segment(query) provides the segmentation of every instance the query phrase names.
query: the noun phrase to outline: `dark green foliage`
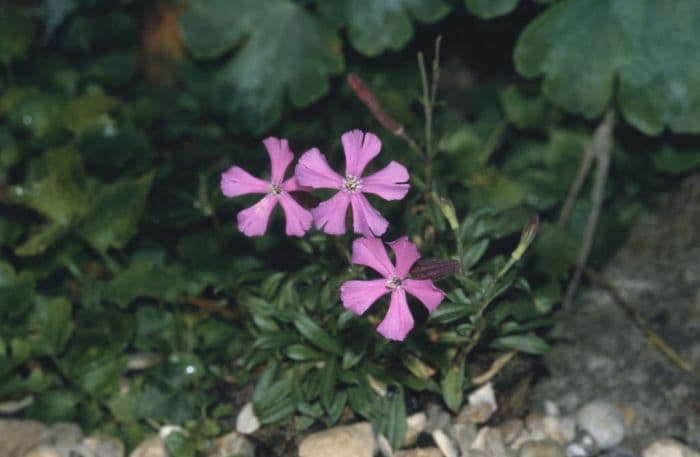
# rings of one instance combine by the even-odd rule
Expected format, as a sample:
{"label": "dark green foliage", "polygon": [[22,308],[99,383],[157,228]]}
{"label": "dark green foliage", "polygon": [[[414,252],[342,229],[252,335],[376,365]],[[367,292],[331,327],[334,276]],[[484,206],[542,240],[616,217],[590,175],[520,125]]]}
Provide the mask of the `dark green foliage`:
{"label": "dark green foliage", "polygon": [[[433,188],[426,189],[425,161],[398,139],[380,129],[338,76],[348,67],[365,77],[384,107],[423,145],[423,112],[415,100],[420,83],[412,52],[396,53],[410,44],[416,30],[439,30],[450,11],[464,8],[481,18],[492,18],[525,8],[528,2],[415,0],[377,1],[207,0],[166,5],[177,17],[166,31],[181,36],[172,55],[162,52],[173,80],[149,82],[143,77],[154,64],[143,47],[151,31],[144,26],[153,2],[46,1],[40,18],[20,4],[0,2],[0,403],[31,397],[34,402],[19,415],[46,421],[77,420],[87,429],[119,434],[131,446],[166,423],[183,426],[185,433],[171,433],[166,444],[172,455],[190,456],[202,450],[207,439],[228,431],[243,403],[252,399],[257,417],[267,426],[291,421],[299,432],[316,425],[333,426],[348,414],[367,419],[397,447],[419,392],[457,411],[474,375],[486,368],[474,363],[510,350],[539,355],[548,349],[546,334],[576,256],[589,209],[589,184],[574,205],[570,222],[561,227],[555,223],[594,126],[567,111],[595,117],[607,107],[619,107],[631,126],[619,126],[612,171],[621,178],[609,182],[592,258],[595,265],[609,258],[645,200],[700,164],[697,141],[693,137],[649,139],[638,133],[659,134],[666,125],[676,132],[697,132],[696,47],[687,39],[699,12],[691,3],[676,0],[674,9],[653,1],[614,0],[638,25],[636,34],[618,26],[607,2],[565,0],[535,7],[543,11],[524,31],[516,51],[516,66],[526,76],[544,75],[544,84],[523,83],[501,67],[472,89],[450,84],[466,74],[459,43],[444,43],[452,63],[441,70],[446,85],[439,87],[434,126]],[[391,223],[386,241],[408,234],[426,258],[460,261],[462,273],[436,280],[448,297],[432,315],[411,300],[417,325],[404,343],[386,341],[375,330],[387,307],[383,298],[360,318],[342,308],[338,287],[348,279],[375,278],[369,270],[348,264],[352,236],[331,238],[314,230],[301,239],[286,237],[279,212],[273,215],[266,237],[247,239],[236,229],[236,213],[256,201],[254,196],[226,200],[219,191],[220,173],[234,163],[259,176],[268,171],[267,157],[257,135],[275,128],[273,135],[288,138],[296,156],[317,144],[335,167],[343,164],[339,136],[354,127],[377,132],[383,141],[382,164],[396,159],[410,169],[412,190],[403,202],[372,201]],[[526,222],[536,212],[543,216],[539,234],[524,258],[502,274]],[[588,5],[598,24],[585,30],[569,24]],[[597,53],[578,49],[592,32],[605,47]],[[412,45],[431,51],[433,35]],[[479,358],[459,353],[472,342]],[[643,28],[648,13],[658,12],[658,21]],[[678,87],[689,95],[674,99]],[[313,207],[316,196],[301,202]]]}

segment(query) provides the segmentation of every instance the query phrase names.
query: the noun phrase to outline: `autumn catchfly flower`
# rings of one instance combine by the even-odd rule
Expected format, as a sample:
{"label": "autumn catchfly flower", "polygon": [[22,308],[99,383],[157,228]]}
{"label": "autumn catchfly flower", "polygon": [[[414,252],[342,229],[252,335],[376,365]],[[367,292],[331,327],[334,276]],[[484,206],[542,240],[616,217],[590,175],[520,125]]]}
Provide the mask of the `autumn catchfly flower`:
{"label": "autumn catchfly flower", "polygon": [[293,158],[293,154],[290,149],[287,140],[270,137],[262,140],[271,161],[271,179],[267,181],[254,177],[244,170],[237,166],[233,166],[222,174],[220,186],[224,195],[228,197],[234,197],[246,194],[265,194],[263,198],[254,205],[239,212],[237,216],[239,230],[247,236],[259,236],[265,233],[272,210],[279,203],[284,211],[286,219],[286,235],[301,236],[310,229],[313,219],[312,214],[301,206],[290,196],[289,192],[304,190],[298,183],[296,177],[284,180],[285,173]]}
{"label": "autumn catchfly flower", "polygon": [[408,277],[411,267],[420,257],[417,247],[404,236],[388,244],[395,254],[396,266],[391,262],[381,240],[377,238],[359,238],[353,242],[352,262],[372,268],[384,277],[380,279],[346,281],[341,287],[341,299],[345,307],[361,316],[376,301],[385,294],[391,294],[389,308],[384,318],[377,328],[378,332],[388,339],[402,341],[415,324],[407,302],[406,293],[415,296],[430,312],[434,311],[444,298],[445,293],[434,285],[430,279],[412,279]]}
{"label": "autumn catchfly flower", "polygon": [[382,235],[388,227],[388,222],[369,202],[364,194],[374,194],[386,200],[399,200],[405,197],[409,189],[409,174],[404,166],[394,161],[390,162],[386,167],[368,176],[362,176],[366,166],[381,151],[381,142],[376,135],[358,130],[353,130],[343,134],[341,139],[344,150],[346,166],[344,177],[331,169],[322,153],[316,148],[312,148],[301,156],[295,170],[295,175],[301,185],[316,188],[338,189],[338,193],[311,210],[316,227],[329,234],[338,235],[346,232],[345,218],[349,205],[352,210],[354,232],[369,237]]}

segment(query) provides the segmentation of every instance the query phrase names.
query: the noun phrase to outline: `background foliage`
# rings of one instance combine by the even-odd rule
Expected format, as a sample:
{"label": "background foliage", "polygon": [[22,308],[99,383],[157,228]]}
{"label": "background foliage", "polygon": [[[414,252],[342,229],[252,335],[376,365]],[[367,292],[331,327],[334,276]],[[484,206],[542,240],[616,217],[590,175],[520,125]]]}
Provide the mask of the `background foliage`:
{"label": "background foliage", "polygon": [[[264,425],[289,420],[298,431],[360,416],[370,419],[395,445],[403,433],[402,416],[433,395],[455,410],[475,374],[505,347],[537,355],[548,348],[543,336],[575,258],[591,201],[579,198],[566,228],[553,224],[599,116],[607,109],[617,110],[624,120],[616,130],[613,166],[592,256],[594,266],[603,262],[622,239],[640,206],[700,163],[697,134],[700,130],[700,45],[695,33],[700,21],[700,5],[690,0],[498,0],[267,1],[113,2],[106,0],[49,0],[27,4],[1,0],[0,13],[0,402],[30,399],[31,404],[16,414],[45,421],[78,420],[85,428],[120,434],[131,445],[164,423],[182,424],[188,432],[169,444],[183,456],[229,427],[241,404],[251,399]],[[405,345],[387,342],[374,332],[381,310],[361,319],[342,311],[337,289],[343,281],[363,274],[347,265],[351,237],[335,239],[314,233],[300,240],[285,238],[278,218],[261,239],[247,239],[235,229],[235,215],[247,202],[222,198],[218,188],[219,174],[234,162],[252,171],[267,168],[261,135],[287,136],[296,155],[317,144],[334,164],[341,161],[339,135],[355,127],[378,132],[384,141],[383,157],[407,164],[414,188],[402,205],[378,205],[392,222],[387,240],[408,233],[427,258],[453,258],[459,242],[464,275],[439,281],[450,297],[428,320],[423,314]],[[416,50],[431,51],[436,34],[445,35],[435,126],[434,188],[425,189],[424,161],[375,123],[343,81],[348,69],[364,76],[386,109],[423,143]],[[544,216],[540,232],[528,258],[493,287],[492,280],[517,244],[521,227],[535,211]],[[474,309],[490,300],[482,340],[466,360],[458,356],[475,331]],[[431,192],[455,205],[458,225],[444,215],[447,201],[429,198]],[[527,357],[510,370],[527,370]]]}

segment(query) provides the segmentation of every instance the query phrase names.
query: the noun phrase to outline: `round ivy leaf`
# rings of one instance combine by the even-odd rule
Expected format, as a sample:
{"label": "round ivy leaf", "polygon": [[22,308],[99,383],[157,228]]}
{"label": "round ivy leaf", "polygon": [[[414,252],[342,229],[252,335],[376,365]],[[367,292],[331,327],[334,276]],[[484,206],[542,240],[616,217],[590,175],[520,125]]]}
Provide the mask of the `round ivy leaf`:
{"label": "round ivy leaf", "polygon": [[517,70],[526,77],[544,76],[543,90],[548,97],[569,111],[591,118],[598,117],[611,102],[615,86],[619,105],[625,120],[647,135],[658,135],[667,126],[676,133],[700,133],[700,42],[697,38],[697,31],[700,27],[700,3],[694,0],[565,0],[555,4],[538,17],[523,31],[516,45],[514,57]]}

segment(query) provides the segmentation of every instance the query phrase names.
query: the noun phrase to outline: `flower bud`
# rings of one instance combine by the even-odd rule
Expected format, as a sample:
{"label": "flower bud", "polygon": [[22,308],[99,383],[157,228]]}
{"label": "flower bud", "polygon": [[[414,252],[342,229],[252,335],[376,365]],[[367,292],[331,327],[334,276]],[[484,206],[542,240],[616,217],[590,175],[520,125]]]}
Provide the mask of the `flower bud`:
{"label": "flower bud", "polygon": [[388,115],[382,108],[372,91],[369,89],[361,78],[355,74],[351,73],[347,76],[348,85],[349,84],[359,99],[365,104],[376,119],[382,126],[398,136],[403,132],[404,128],[401,124]]}
{"label": "flower bud", "polygon": [[516,260],[516,261],[520,259],[533,241],[537,233],[539,226],[539,216],[535,213],[528,221],[524,227],[521,233],[520,241],[515,251],[512,253],[511,257]]}

